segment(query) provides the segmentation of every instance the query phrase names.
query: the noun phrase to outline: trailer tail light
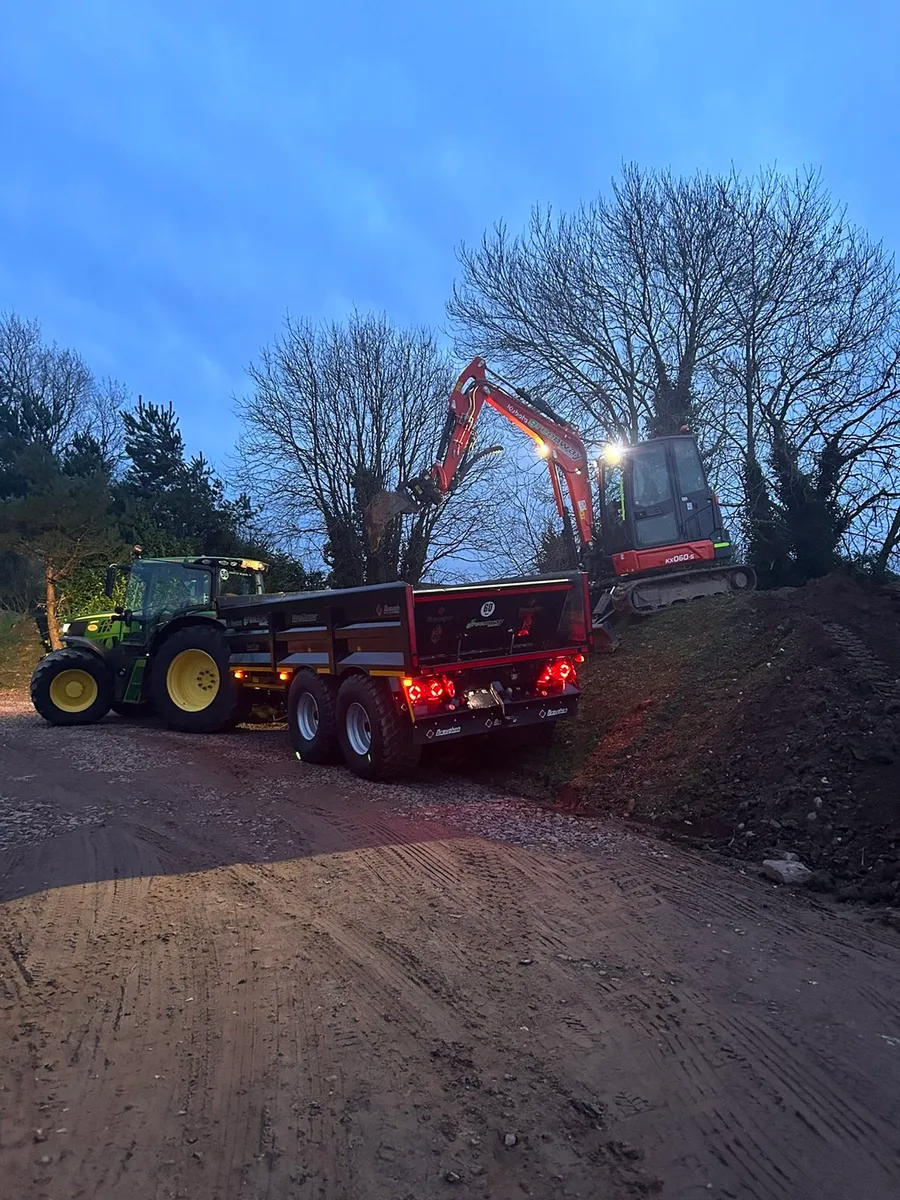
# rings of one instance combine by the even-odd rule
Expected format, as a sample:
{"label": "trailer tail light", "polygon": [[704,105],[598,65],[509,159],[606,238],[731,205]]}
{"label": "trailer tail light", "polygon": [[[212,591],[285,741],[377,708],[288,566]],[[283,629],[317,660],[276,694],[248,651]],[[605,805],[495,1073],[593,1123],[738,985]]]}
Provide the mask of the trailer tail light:
{"label": "trailer tail light", "polygon": [[453,681],[446,677],[430,677],[417,679],[403,678],[402,683],[408,702],[413,706],[430,703],[436,704],[453,701],[455,696],[455,687]]}
{"label": "trailer tail light", "polygon": [[[538,691],[545,692],[564,689],[568,684],[577,685],[577,675],[574,661],[567,659],[560,659],[546,665],[536,681],[536,687]],[[583,656],[577,656],[576,661],[583,661]]]}

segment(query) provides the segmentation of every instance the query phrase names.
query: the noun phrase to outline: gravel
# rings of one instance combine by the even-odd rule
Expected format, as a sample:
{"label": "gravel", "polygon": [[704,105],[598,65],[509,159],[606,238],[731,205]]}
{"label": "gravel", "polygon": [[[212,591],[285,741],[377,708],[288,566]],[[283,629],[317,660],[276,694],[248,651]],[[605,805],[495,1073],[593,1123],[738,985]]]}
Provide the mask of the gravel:
{"label": "gravel", "polygon": [[[87,805],[74,814],[61,813],[40,802],[27,806],[0,798],[0,848],[25,844],[83,826],[101,824],[128,808],[150,807],[176,819],[188,804],[195,824],[233,833],[264,856],[289,854],[303,847],[282,815],[286,795],[301,804],[313,802],[317,791],[335,786],[372,804],[382,804],[411,821],[439,825],[485,839],[551,851],[610,849],[635,836],[599,820],[548,810],[520,797],[499,792],[459,775],[430,771],[427,766],[403,784],[373,784],[339,768],[313,766],[297,762],[289,747],[285,728],[250,729],[215,739],[215,760],[221,774],[222,788],[210,787],[208,755],[198,754],[204,785],[191,778],[193,763],[179,754],[180,779],[169,796],[161,797],[156,787],[143,791],[140,777],[170,771],[173,747],[197,749],[197,737],[161,729],[154,722],[140,723],[109,717],[86,732],[83,728],[52,727],[35,716],[27,695],[0,692],[0,713],[19,716],[34,726],[29,734],[52,739],[55,750],[63,746],[73,771],[104,774],[108,784],[122,784],[122,803],[117,810]],[[249,804],[232,802],[235,778],[245,780]],[[154,735],[142,737],[142,728]]]}
{"label": "gravel", "polygon": [[[461,779],[454,779],[449,783],[443,783],[437,788],[442,798],[437,804],[421,790],[407,788],[405,796],[394,799],[392,806],[399,814],[409,818],[442,824],[486,839],[500,841],[523,847],[560,851],[614,847],[632,836],[601,821],[548,810],[515,796],[494,793],[480,786]],[[434,788],[427,795],[434,796]]]}
{"label": "gravel", "polygon": [[60,812],[58,808],[42,802],[31,802],[26,806],[8,796],[0,794],[0,850],[19,849],[80,828],[105,824],[110,815],[110,809],[100,806],[87,806],[74,813]]}

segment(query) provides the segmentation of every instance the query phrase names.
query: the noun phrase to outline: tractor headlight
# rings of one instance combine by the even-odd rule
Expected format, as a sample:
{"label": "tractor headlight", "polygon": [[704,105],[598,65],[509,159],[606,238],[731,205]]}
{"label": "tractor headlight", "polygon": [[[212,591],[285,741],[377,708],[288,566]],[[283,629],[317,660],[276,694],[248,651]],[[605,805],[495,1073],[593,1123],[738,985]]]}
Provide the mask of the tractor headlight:
{"label": "tractor headlight", "polygon": [[70,622],[64,622],[61,627],[62,634],[67,634],[69,630],[70,626]]}

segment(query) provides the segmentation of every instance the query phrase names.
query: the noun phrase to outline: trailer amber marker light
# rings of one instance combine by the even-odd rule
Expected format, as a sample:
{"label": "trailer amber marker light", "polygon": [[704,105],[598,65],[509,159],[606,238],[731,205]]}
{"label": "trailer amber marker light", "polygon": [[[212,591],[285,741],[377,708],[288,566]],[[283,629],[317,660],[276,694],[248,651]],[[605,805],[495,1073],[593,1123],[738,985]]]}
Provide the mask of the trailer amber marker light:
{"label": "trailer amber marker light", "polygon": [[290,677],[290,673],[286,671],[279,671],[278,676],[279,680],[283,681],[287,681]]}
{"label": "trailer amber marker light", "polygon": [[244,671],[240,670],[234,670],[234,678],[239,680],[244,678]]}

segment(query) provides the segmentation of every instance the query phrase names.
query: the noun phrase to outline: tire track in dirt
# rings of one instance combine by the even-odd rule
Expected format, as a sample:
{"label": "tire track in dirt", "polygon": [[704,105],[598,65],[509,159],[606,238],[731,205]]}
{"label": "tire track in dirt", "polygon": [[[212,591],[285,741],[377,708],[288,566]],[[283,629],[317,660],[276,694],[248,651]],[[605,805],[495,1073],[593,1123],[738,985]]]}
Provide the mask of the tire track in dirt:
{"label": "tire track in dirt", "polygon": [[[127,767],[129,794],[120,796],[117,773],[60,767],[53,786],[73,811],[95,801],[108,807],[107,822],[6,853],[11,879],[27,893],[0,908],[0,996],[15,1036],[3,1050],[4,1103],[19,1116],[0,1141],[4,1170],[28,1199],[191,1196],[191,1200],[426,1200],[447,1193],[451,1174],[472,1197],[635,1197],[654,1193],[683,1200],[701,1196],[807,1200],[886,1199],[896,1194],[898,1079],[886,1041],[900,953],[894,941],[695,859],[622,834],[595,852],[555,854],[494,843],[390,810],[328,771],[308,774],[279,758],[270,769],[249,737],[204,742],[142,729]],[[87,760],[102,763],[103,726]],[[179,771],[177,795],[164,781]],[[33,1142],[39,1124],[49,1140]]]}
{"label": "tire track in dirt", "polygon": [[823,622],[822,627],[837,647],[844,652],[851,668],[863,682],[868,683],[876,694],[885,700],[900,702],[900,681],[891,672],[886,663],[867,646],[860,637],[845,626],[835,622]]}
{"label": "tire track in dirt", "polygon": [[[760,1038],[758,1022],[744,1026],[723,1022],[720,1009],[702,990],[703,979],[693,971],[685,976],[693,987],[670,990],[648,986],[646,993],[618,985],[606,970],[591,982],[605,998],[602,1003],[642,1037],[651,1034],[682,1080],[680,1088],[688,1110],[697,1113],[697,1131],[742,1178],[755,1179],[753,1195],[775,1196],[784,1185],[803,1186],[793,1155],[785,1153],[772,1138],[764,1114],[755,1119],[752,1104],[744,1110],[730,1109],[727,1120],[709,1124],[709,1098],[724,1091],[720,1072],[736,1065],[745,1072],[754,1061],[752,1088],[766,1088],[771,1102],[781,1104],[785,1091],[798,1119],[814,1128],[821,1123],[832,1132],[834,1146],[856,1142],[889,1178],[896,1178],[896,1157],[881,1147],[897,1144],[896,1129],[886,1122],[869,1119],[863,1106],[849,1104],[827,1086],[826,1076],[818,1075],[815,1089],[801,1087],[799,1081],[813,1072],[814,1056],[803,1050],[796,1066],[797,1047],[770,1034],[769,1043]],[[621,957],[646,964],[642,973],[652,979],[672,975],[673,946],[668,945],[662,954],[642,929],[648,922],[639,912],[630,911],[625,922],[636,935],[630,948],[622,945],[622,922],[616,922]],[[646,907],[648,895],[645,887],[635,886],[633,872],[612,873],[616,883],[640,909]],[[687,1036],[664,1015],[680,1005],[693,1019]],[[755,1172],[749,1169],[746,1146],[754,1147],[758,1158]],[[599,966],[587,958],[558,957],[592,967]],[[733,1035],[736,1049],[721,1038],[723,1027]],[[555,916],[564,904],[565,894],[556,893]],[[654,910],[667,903],[652,894]],[[786,1071],[790,1087],[783,1083]]]}

